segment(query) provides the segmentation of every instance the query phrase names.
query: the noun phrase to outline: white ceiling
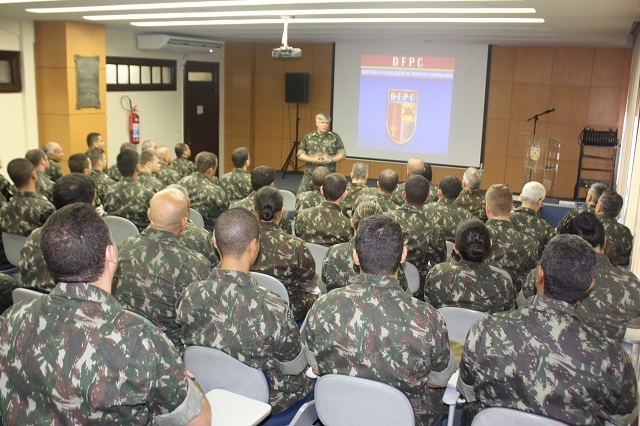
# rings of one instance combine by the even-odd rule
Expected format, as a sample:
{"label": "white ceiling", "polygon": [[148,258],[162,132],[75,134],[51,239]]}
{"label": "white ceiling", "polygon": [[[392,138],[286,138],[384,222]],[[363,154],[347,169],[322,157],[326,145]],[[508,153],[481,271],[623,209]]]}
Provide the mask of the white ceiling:
{"label": "white ceiling", "polygon": [[[537,13],[530,15],[500,15],[490,14],[481,16],[498,17],[523,17],[544,18],[544,23],[519,24],[387,23],[365,24],[348,23],[340,24],[297,24],[294,18],[289,25],[289,44],[293,46],[297,43],[315,42],[365,41],[402,43],[430,41],[472,43],[486,43],[508,45],[546,45],[600,47],[621,47],[627,45],[634,21],[640,21],[639,0],[517,0],[495,1],[474,0],[440,1],[395,1],[355,3],[348,2],[332,4],[319,0],[315,4],[270,5],[268,0],[259,6],[234,7],[234,0],[225,0],[230,5],[219,8],[204,7],[161,10],[150,5],[138,10],[123,12],[102,12],[102,14],[178,12],[202,12],[240,10],[267,10],[367,8],[497,7],[535,8]],[[139,32],[169,32],[210,38],[223,41],[250,41],[279,43],[282,35],[282,24],[206,26],[183,26],[148,28],[133,27],[129,21],[102,21],[107,27],[122,28]],[[131,0],[127,3],[116,0],[71,0],[31,2],[4,4],[0,1],[0,18],[16,18],[34,20],[62,20],[83,21],[82,15],[96,15],[101,13],[66,13],[45,15],[25,12],[25,8],[162,3],[166,0]],[[449,17],[471,17],[479,15],[454,14],[428,16]],[[412,17],[402,13],[399,17]],[[344,15],[350,19],[354,15]]]}

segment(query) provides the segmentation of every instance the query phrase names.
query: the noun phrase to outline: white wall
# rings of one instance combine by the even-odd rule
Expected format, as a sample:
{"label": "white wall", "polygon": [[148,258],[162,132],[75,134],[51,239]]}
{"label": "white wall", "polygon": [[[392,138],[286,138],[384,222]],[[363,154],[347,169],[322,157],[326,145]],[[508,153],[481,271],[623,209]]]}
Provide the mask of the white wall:
{"label": "white wall", "polygon": [[6,166],[10,160],[24,156],[27,150],[38,147],[38,131],[34,55],[34,28],[33,21],[26,21],[0,19],[0,50],[21,51],[22,73],[22,93],[0,93],[0,128],[2,132],[0,138],[0,157],[3,166],[2,173],[6,175]]}
{"label": "white wall", "polygon": [[172,151],[175,144],[183,141],[183,84],[183,73],[182,64],[187,60],[207,62],[218,62],[220,73],[220,120],[219,150],[221,163],[224,157],[224,48],[212,54],[198,54],[192,53],[184,54],[167,50],[150,51],[146,50],[138,50],[136,46],[136,32],[106,29],[106,56],[135,57],[176,60],[178,65],[177,74],[177,91],[107,92],[107,139],[109,155],[109,164],[114,164],[118,153],[120,144],[129,140],[128,119],[128,112],[121,107],[121,96],[128,96],[138,109],[140,117],[140,140],[153,139],[159,145],[167,145]]}

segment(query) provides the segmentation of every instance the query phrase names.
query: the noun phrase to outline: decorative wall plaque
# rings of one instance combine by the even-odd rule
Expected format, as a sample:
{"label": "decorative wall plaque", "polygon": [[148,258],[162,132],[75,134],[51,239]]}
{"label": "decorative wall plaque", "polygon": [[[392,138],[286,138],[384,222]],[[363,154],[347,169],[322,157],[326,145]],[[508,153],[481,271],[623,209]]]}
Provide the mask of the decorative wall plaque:
{"label": "decorative wall plaque", "polygon": [[75,55],[76,71],[76,82],[77,94],[76,109],[87,108],[100,108],[99,89],[99,56],[85,57],[79,55]]}

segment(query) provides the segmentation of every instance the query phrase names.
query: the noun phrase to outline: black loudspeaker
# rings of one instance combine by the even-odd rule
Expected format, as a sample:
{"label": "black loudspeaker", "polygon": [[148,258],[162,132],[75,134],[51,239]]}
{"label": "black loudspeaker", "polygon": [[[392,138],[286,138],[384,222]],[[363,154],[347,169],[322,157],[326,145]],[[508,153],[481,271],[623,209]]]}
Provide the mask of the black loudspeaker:
{"label": "black loudspeaker", "polygon": [[309,92],[308,88],[309,84],[309,73],[285,73],[285,103],[307,103],[309,100]]}

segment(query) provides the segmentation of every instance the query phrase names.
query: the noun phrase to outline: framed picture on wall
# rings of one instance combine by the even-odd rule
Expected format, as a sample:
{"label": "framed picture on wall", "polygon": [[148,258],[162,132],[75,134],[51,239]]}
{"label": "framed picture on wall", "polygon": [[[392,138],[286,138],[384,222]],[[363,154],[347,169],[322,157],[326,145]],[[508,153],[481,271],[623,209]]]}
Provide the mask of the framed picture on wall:
{"label": "framed picture on wall", "polygon": [[14,51],[0,51],[0,93],[5,92],[3,93],[22,92],[21,69],[21,56],[20,52]]}

